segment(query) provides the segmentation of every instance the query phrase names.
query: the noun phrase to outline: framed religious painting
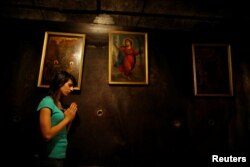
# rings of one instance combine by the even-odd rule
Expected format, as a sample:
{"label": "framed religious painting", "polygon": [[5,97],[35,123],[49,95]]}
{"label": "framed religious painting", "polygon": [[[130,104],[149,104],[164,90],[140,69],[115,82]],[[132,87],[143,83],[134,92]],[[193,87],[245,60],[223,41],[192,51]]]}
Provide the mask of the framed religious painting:
{"label": "framed religious painting", "polygon": [[233,78],[232,67],[231,46],[228,44],[192,44],[192,50],[193,70],[194,92],[194,96],[233,96]]}
{"label": "framed religious painting", "polygon": [[141,32],[116,31],[115,31],[109,32],[109,65],[108,76],[109,84],[128,84],[143,85],[147,85],[149,81],[148,80],[148,42],[147,33]]}
{"label": "framed religious painting", "polygon": [[41,87],[48,88],[50,82],[52,78],[55,73],[62,70],[66,71],[70,73],[75,77],[77,81],[77,86],[73,88],[76,90],[80,90],[82,76],[83,62],[84,58],[85,38],[86,38],[85,34],[70,33],[60,32],[54,32],[46,31],[45,34],[42,53],[39,74],[37,87]]}

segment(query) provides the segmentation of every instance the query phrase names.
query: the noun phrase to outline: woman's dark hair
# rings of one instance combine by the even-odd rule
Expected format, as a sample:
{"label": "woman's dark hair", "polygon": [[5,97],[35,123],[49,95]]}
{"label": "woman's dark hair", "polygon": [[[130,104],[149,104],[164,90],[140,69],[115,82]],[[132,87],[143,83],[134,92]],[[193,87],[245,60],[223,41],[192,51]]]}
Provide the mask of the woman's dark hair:
{"label": "woman's dark hair", "polygon": [[77,82],[74,76],[66,71],[59,71],[61,72],[57,72],[54,76],[50,84],[49,89],[49,95],[53,95],[52,96],[58,91],[60,87],[64,85],[64,84],[70,80],[74,83],[73,84],[74,88],[77,84]]}

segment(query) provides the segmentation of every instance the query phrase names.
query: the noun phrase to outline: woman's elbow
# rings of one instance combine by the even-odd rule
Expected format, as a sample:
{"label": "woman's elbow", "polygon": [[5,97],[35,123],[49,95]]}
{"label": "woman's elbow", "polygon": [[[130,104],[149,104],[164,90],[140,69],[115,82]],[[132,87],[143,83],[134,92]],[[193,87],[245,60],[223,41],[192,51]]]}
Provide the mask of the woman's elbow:
{"label": "woman's elbow", "polygon": [[45,141],[50,141],[51,140],[53,136],[50,134],[43,134],[42,136]]}

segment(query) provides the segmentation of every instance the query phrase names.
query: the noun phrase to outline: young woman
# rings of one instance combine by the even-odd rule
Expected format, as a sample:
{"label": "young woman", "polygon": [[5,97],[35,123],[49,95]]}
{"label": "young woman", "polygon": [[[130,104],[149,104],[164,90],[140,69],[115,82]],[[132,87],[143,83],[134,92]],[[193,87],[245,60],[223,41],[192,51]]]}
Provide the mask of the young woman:
{"label": "young woman", "polygon": [[41,133],[41,137],[44,141],[45,145],[41,145],[43,148],[43,153],[39,155],[39,161],[37,162],[37,166],[44,167],[63,167],[64,161],[66,157],[67,146],[68,142],[67,137],[67,130],[76,115],[77,109],[77,104],[74,102],[71,103],[68,108],[64,108],[62,98],[69,95],[73,90],[73,89],[76,84],[76,80],[73,75],[65,71],[60,71],[62,72],[57,73],[53,79],[50,85],[49,90],[49,94],[42,99],[39,104],[37,108],[39,124],[39,128]]}

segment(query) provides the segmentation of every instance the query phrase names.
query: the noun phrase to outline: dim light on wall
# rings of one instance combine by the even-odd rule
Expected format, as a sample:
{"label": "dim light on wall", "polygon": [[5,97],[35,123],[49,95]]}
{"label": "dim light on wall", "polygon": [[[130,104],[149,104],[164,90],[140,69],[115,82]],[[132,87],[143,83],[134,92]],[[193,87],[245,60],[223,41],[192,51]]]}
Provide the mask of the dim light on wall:
{"label": "dim light on wall", "polygon": [[98,24],[104,24],[111,25],[115,24],[113,19],[110,15],[106,14],[98,14],[100,15],[96,16],[93,22],[93,23]]}

